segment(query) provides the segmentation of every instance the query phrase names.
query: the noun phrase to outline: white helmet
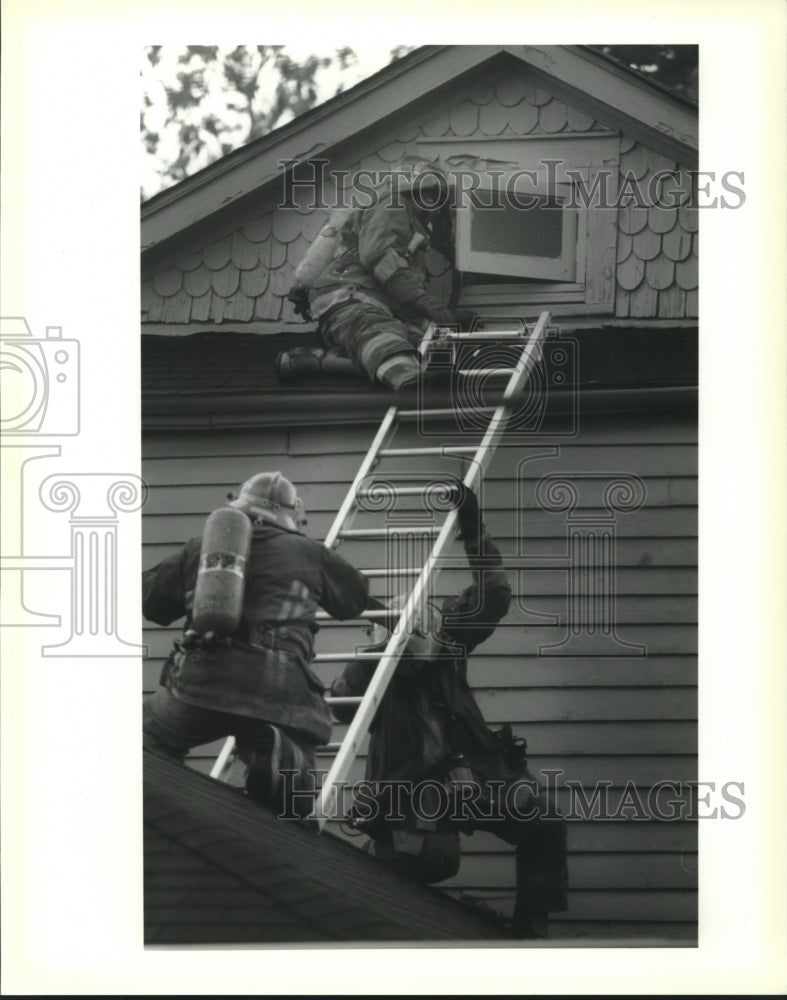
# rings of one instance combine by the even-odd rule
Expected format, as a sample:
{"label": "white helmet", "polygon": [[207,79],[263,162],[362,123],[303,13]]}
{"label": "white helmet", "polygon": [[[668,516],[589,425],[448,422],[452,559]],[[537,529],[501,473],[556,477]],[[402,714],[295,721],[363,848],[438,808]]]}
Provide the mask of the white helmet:
{"label": "white helmet", "polygon": [[[431,602],[425,603],[420,607],[416,607],[410,630],[410,634],[405,651],[418,659],[433,659],[446,650],[446,641],[440,638],[443,617],[439,609]],[[370,630],[372,646],[383,646],[390,637],[391,633],[385,625],[379,622],[374,622]],[[404,608],[409,595],[406,591],[394,597],[389,605],[391,610],[401,612]]]}
{"label": "white helmet", "polygon": [[228,505],[240,509],[254,519],[262,519],[291,530],[299,530],[306,522],[304,507],[293,484],[278,471],[270,473],[259,473],[241,484],[239,496]]}
{"label": "white helmet", "polygon": [[429,210],[442,207],[448,199],[451,182],[443,169],[438,163],[414,155],[404,156],[394,169],[394,173],[398,190],[411,195],[418,206]]}

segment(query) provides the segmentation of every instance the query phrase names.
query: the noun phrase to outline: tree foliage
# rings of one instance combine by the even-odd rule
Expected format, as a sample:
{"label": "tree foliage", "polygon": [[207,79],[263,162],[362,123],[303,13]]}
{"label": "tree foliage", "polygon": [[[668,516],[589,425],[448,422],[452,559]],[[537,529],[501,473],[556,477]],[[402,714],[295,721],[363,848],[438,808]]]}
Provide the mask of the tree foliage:
{"label": "tree foliage", "polygon": [[590,47],[614,59],[683,96],[696,101],[698,92],[698,45],[657,46],[653,45],[598,45]]}
{"label": "tree foliage", "polygon": [[[142,198],[149,197],[242,145],[277,128],[413,49],[402,45],[379,51],[372,58],[347,46],[315,53],[278,45],[238,46],[146,47],[143,69],[143,103],[140,120],[144,160]],[[687,97],[697,99],[697,46],[616,45],[590,47]]]}
{"label": "tree foliage", "polygon": [[365,75],[408,52],[412,47],[398,46],[382,52],[377,64],[362,61],[354,49],[347,46],[319,53],[294,53],[286,46],[239,46],[231,48],[218,46],[146,47],[143,71],[143,106],[141,116],[141,132],[145,163],[142,196],[147,197],[195,172],[228,152],[275,129],[336,94]]}

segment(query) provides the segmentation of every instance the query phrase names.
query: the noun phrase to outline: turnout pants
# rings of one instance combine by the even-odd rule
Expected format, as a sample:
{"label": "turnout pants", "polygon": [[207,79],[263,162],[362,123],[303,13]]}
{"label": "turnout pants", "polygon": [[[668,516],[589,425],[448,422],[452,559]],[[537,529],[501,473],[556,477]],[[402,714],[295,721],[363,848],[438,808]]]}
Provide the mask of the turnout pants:
{"label": "turnout pants", "polygon": [[391,315],[382,305],[356,300],[336,306],[320,318],[320,333],[327,347],[337,347],[345,352],[360,372],[365,374],[374,382],[380,364],[397,355],[410,355],[416,361],[417,347],[422,334]]}
{"label": "turnout pants", "polygon": [[[313,805],[314,783],[310,770],[315,770],[315,744],[298,731],[270,724],[263,720],[192,705],[175,697],[168,688],[162,687],[143,703],[143,746],[182,761],[188,751],[197,746],[230,736],[235,738],[238,755],[246,767],[245,779],[247,792],[255,801],[291,816],[293,811],[302,816],[309,815]],[[297,774],[282,775],[283,770]],[[287,789],[291,789],[296,793],[290,796]]]}

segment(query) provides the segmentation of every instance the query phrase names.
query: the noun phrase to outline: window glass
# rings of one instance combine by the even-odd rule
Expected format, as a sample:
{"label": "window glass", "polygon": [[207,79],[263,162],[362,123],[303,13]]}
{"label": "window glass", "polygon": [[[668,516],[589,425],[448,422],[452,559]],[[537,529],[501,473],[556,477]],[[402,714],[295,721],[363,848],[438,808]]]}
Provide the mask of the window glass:
{"label": "window glass", "polygon": [[560,203],[556,199],[543,197],[534,207],[522,208],[504,201],[502,207],[475,207],[472,212],[470,242],[472,251],[560,259],[563,253],[563,221]]}

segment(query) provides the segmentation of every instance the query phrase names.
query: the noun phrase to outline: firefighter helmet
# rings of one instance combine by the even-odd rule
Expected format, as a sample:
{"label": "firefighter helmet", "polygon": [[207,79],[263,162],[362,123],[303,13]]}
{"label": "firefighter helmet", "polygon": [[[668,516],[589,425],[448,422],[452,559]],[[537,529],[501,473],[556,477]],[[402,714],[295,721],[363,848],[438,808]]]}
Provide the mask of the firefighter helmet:
{"label": "firefighter helmet", "polygon": [[306,524],[304,507],[293,484],[278,471],[269,473],[260,473],[253,476],[241,485],[239,495],[230,505],[245,512],[253,519],[262,519],[291,530],[298,530]]}
{"label": "firefighter helmet", "polygon": [[434,161],[426,160],[421,157],[411,155],[403,158],[394,170],[398,190],[411,195],[419,207],[431,210],[443,207],[446,203],[449,195],[450,181],[442,167]]}

